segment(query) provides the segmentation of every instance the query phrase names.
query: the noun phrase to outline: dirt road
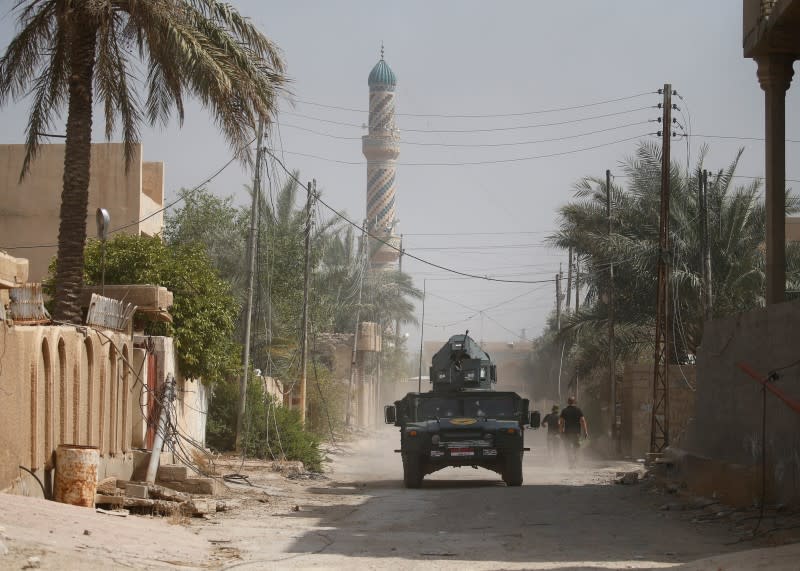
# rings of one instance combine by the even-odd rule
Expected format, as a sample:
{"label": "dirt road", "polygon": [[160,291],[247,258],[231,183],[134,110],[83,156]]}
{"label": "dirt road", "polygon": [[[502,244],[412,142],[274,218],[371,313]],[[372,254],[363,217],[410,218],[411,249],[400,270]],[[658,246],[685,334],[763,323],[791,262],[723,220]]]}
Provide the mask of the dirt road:
{"label": "dirt road", "polygon": [[225,568],[242,570],[276,567],[283,569],[325,568],[348,569],[618,569],[663,568],[736,549],[728,544],[736,539],[725,526],[689,522],[686,513],[660,509],[669,499],[651,487],[613,485],[615,472],[642,468],[639,464],[585,461],[577,471],[543,460],[542,434],[527,433],[534,452],[526,455],[523,487],[507,488],[495,473],[467,468],[448,469],[427,477],[421,490],[403,489],[400,458],[393,452],[399,438],[394,430],[385,430],[379,439],[364,441],[346,454],[337,455],[330,480],[310,484],[284,497],[270,497],[269,502],[256,506],[249,504],[219,524],[202,526],[200,534],[211,540],[224,538],[231,555],[237,556]]}
{"label": "dirt road", "polygon": [[361,440],[335,452],[328,476],[287,478],[256,462],[224,466],[222,471],[246,473],[251,484],[232,485],[226,501],[237,508],[202,519],[171,521],[167,518],[115,517],[56,503],[0,495],[0,569],[148,569],[155,568],[256,570],[261,569],[471,569],[669,569],[713,555],[719,558],[689,565],[685,569],[795,569],[800,552],[798,545],[746,553],[735,551],[754,548],[734,532],[732,520],[714,506],[690,505],[690,499],[668,494],[646,483],[628,486],[613,484],[615,472],[642,468],[637,464],[585,460],[578,471],[544,459],[543,433],[528,432],[525,442],[534,449],[525,458],[523,487],[507,488],[495,473],[467,468],[445,470],[425,478],[422,489],[410,490],[403,488],[396,430],[386,428],[377,438]]}

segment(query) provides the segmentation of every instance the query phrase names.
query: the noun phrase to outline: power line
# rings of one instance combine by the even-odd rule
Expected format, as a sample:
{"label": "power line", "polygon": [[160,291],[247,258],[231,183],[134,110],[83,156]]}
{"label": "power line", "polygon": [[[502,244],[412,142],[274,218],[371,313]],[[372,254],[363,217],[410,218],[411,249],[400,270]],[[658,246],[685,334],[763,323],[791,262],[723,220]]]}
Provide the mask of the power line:
{"label": "power line", "polygon": [[[656,90],[632,95],[577,105],[536,110],[522,112],[498,114],[436,114],[414,113],[394,113],[398,116],[435,118],[492,118],[515,117],[530,115],[542,114],[581,109],[596,106],[628,100],[647,95],[657,94]],[[298,99],[299,103],[330,109],[367,114],[367,110],[337,106]]]}
{"label": "power line", "polygon": [[[455,148],[490,148],[523,146],[535,144],[564,141],[627,128],[647,124],[656,120],[647,120],[632,123],[565,136],[525,141],[521,141],[502,143],[436,143],[413,141],[400,139],[400,143],[404,145]],[[283,123],[283,126],[338,140],[361,140],[361,136],[341,136],[312,129],[296,125]]]}
{"label": "power line", "polygon": [[[652,132],[650,133],[644,133],[634,136],[620,139],[605,143],[559,152],[506,159],[502,159],[478,161],[448,162],[399,162],[398,165],[406,167],[425,166],[450,167],[457,166],[470,166],[511,163],[518,162],[563,156],[610,146],[648,136],[657,134]],[[339,164],[363,166],[367,164],[365,161],[345,161],[308,153],[288,151],[281,151],[285,154],[311,158]]]}
{"label": "power line", "polygon": [[[619,116],[633,113],[644,110],[655,109],[655,106],[645,106],[627,110],[556,122],[514,126],[473,129],[423,129],[405,128],[402,130],[406,132],[429,133],[480,133],[510,131],[546,127],[558,126],[611,117]],[[284,114],[300,117],[305,119],[312,120],[335,125],[361,128],[364,126],[357,124],[332,120],[316,117],[294,112],[285,111]]]}
{"label": "power line", "polygon": [[504,235],[529,234],[544,234],[552,232],[550,231],[505,231],[501,232],[473,232],[431,233],[403,233],[403,237],[414,236],[462,236],[466,235],[473,236]]}
{"label": "power line", "polygon": [[[317,201],[326,207],[334,214],[355,228],[363,232],[364,235],[377,241],[395,251],[427,265],[461,276],[488,281],[508,283],[550,283],[555,280],[511,280],[494,278],[463,272],[434,263],[404,251],[379,237],[371,234],[362,226],[354,222],[342,213],[336,210],[320,197],[318,196]],[[265,152],[271,156],[290,178],[294,179],[302,188],[302,184],[297,178],[274,153],[267,149]]]}

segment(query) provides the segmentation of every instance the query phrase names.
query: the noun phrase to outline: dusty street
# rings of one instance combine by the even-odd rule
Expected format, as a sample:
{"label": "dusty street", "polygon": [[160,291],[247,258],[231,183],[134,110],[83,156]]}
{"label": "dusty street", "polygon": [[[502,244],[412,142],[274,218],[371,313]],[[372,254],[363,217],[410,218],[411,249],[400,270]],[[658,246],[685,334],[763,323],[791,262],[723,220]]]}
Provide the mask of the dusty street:
{"label": "dusty street", "polygon": [[[237,507],[204,519],[117,517],[39,500],[31,510],[30,500],[0,495],[0,539],[8,553],[0,547],[0,569],[23,569],[34,556],[40,569],[170,568],[246,569],[646,569],[673,568],[698,559],[723,554],[722,560],[695,564],[691,569],[752,569],[758,564],[758,553],[725,559],[724,554],[758,546],[738,541],[730,519],[686,503],[691,500],[667,494],[646,483],[628,486],[613,484],[615,472],[642,468],[638,464],[584,460],[582,468],[574,471],[544,460],[543,433],[528,433],[524,486],[510,489],[493,473],[466,468],[446,470],[427,477],[421,490],[404,489],[395,429],[384,429],[377,439],[356,441],[332,455],[331,471],[323,478],[288,477],[266,470],[261,462],[222,466],[223,470],[240,469],[252,485],[232,483],[226,502]],[[798,555],[795,546],[769,550],[769,569],[792,569]]]}
{"label": "dusty street", "polygon": [[[344,454],[336,455],[330,480],[313,482],[285,496],[270,496],[266,503],[249,504],[217,521],[201,525],[200,534],[235,557],[224,568],[237,569],[285,568],[452,569],[534,569],[663,568],[738,549],[751,548],[747,544],[727,545],[737,539],[724,524],[691,522],[690,512],[658,509],[674,498],[645,485],[621,486],[613,484],[615,472],[642,468],[635,464],[585,461],[582,469],[575,471],[543,461],[543,433],[527,433],[533,451],[525,456],[525,484],[520,488],[507,488],[495,473],[467,468],[445,470],[427,477],[421,490],[403,489],[400,457],[393,452],[399,438],[394,429],[385,429],[378,440],[363,441]],[[276,493],[276,486],[265,484],[265,496]]]}

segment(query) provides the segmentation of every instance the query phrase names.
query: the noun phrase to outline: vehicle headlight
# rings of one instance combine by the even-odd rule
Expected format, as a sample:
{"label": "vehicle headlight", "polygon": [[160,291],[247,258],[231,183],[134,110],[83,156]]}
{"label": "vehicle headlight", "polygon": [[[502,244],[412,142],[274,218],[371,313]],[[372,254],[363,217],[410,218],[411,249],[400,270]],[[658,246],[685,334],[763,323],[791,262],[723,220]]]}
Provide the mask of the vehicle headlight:
{"label": "vehicle headlight", "polygon": [[440,437],[438,434],[434,434],[431,439],[431,441],[432,445],[437,446],[439,445],[440,441]]}

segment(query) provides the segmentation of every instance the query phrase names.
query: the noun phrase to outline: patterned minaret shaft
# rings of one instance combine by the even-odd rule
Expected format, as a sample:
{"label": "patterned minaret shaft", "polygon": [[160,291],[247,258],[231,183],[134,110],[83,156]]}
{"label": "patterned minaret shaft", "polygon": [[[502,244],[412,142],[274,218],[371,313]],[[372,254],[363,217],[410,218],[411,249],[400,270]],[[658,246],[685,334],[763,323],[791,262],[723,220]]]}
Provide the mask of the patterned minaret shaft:
{"label": "patterned minaret shaft", "polygon": [[[396,171],[396,160],[399,154],[399,138],[395,123],[395,97],[396,77],[383,58],[383,52],[380,61],[373,67],[368,80],[370,93],[369,100],[369,121],[368,134],[362,138],[363,153],[367,160],[367,224],[369,233],[397,246],[399,242],[393,231],[397,221],[395,215]],[[381,267],[397,262],[399,253],[384,245],[373,250],[372,265]]]}

